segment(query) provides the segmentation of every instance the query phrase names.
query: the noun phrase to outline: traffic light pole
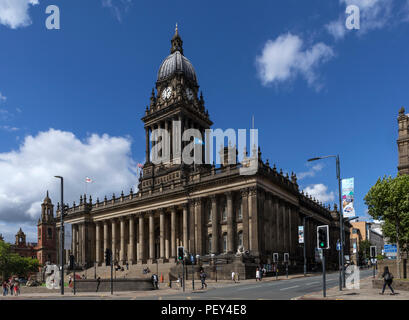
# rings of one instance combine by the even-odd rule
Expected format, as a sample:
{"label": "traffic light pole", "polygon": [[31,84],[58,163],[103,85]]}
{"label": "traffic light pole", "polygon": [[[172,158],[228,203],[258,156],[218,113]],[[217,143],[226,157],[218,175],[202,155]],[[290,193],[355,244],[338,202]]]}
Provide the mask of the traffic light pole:
{"label": "traffic light pole", "polygon": [[339,193],[339,205],[340,227],[340,279],[340,284],[339,286],[341,292],[343,287],[345,287],[345,280],[344,259],[344,222],[343,213],[341,189],[341,183],[340,166],[340,162],[339,155],[337,155],[336,160],[336,166],[338,183]]}
{"label": "traffic light pole", "polygon": [[303,225],[304,231],[303,229],[304,235],[304,237],[303,242],[304,240],[303,247],[304,263],[304,276],[306,276],[307,272],[307,266],[306,249],[306,245],[305,241],[306,237],[306,218],[304,215],[303,220]]}
{"label": "traffic light pole", "polygon": [[322,248],[322,262],[323,278],[323,296],[325,299],[326,295],[326,275],[325,260],[325,256],[324,252],[325,252]]}
{"label": "traffic light pole", "polygon": [[111,295],[113,295],[113,266],[112,253],[110,256],[110,262],[111,272],[110,287],[111,291]]}
{"label": "traffic light pole", "polygon": [[182,282],[183,292],[185,292],[185,269],[184,265],[185,267],[184,258],[182,261]]}

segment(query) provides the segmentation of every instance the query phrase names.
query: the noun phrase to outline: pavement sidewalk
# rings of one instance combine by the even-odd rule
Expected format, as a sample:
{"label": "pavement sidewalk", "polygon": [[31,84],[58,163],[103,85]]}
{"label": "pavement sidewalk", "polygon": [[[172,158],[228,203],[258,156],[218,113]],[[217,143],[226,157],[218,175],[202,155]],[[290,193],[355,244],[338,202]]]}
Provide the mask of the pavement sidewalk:
{"label": "pavement sidewalk", "polygon": [[[127,298],[150,297],[154,299],[158,297],[175,294],[179,294],[183,292],[181,286],[175,282],[172,283],[172,288],[169,288],[167,283],[159,283],[160,290],[142,291],[128,291],[116,292],[112,295],[108,292],[81,292],[74,295],[71,288],[65,288],[64,297],[80,297],[87,298],[85,297],[93,298],[97,297],[104,298]],[[29,292],[22,292],[19,297],[9,295],[5,297],[0,295],[0,300],[22,300],[26,298],[31,299],[35,299],[54,298],[61,297],[59,290],[50,290],[44,293],[44,289],[32,292],[33,287]],[[204,291],[224,287],[229,287],[242,285],[256,283],[255,279],[247,279],[245,280],[241,280],[236,283],[230,280],[210,280],[206,281],[208,287]],[[284,281],[304,277],[304,274],[295,274],[293,275],[285,276],[271,277],[264,277],[261,282]],[[200,280],[195,280],[195,290],[192,290],[192,281],[190,280],[185,283],[185,293],[201,292],[201,284]],[[315,274],[307,274],[307,277],[313,276]]]}
{"label": "pavement sidewalk", "polygon": [[323,297],[322,291],[317,292],[305,295],[300,297],[294,298],[291,300],[409,300],[409,291],[401,291],[395,290],[396,295],[390,295],[390,291],[388,287],[386,289],[384,295],[380,295],[381,289],[372,288],[372,283],[373,277],[369,277],[360,280],[360,289],[343,289],[343,291],[339,291],[339,287],[338,286],[326,289],[326,298]]}

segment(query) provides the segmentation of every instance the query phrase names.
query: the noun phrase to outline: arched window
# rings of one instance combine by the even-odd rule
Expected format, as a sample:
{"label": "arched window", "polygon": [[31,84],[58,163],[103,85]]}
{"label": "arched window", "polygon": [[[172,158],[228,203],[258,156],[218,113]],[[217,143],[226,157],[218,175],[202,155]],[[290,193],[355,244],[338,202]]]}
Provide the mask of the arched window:
{"label": "arched window", "polygon": [[227,251],[227,235],[225,232],[223,235],[223,252],[226,253]]}

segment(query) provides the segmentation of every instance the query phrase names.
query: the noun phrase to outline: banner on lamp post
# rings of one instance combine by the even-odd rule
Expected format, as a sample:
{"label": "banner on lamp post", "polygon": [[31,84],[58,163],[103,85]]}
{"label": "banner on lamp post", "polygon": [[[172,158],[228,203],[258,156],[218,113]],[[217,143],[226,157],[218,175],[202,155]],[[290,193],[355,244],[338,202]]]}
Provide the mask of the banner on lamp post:
{"label": "banner on lamp post", "polygon": [[304,227],[302,226],[298,226],[298,240],[299,244],[303,244],[304,242]]}
{"label": "banner on lamp post", "polygon": [[347,179],[342,179],[342,196],[343,216],[346,218],[355,217],[354,202],[354,178],[351,178]]}

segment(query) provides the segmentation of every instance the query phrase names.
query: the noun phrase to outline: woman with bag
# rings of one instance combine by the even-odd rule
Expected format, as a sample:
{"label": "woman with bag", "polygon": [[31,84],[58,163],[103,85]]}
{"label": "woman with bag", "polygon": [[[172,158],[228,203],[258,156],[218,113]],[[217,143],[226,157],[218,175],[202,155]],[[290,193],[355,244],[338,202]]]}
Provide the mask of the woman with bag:
{"label": "woman with bag", "polygon": [[385,266],[384,269],[384,273],[382,274],[382,278],[384,278],[384,282],[382,291],[383,292],[379,293],[383,295],[386,287],[387,284],[392,293],[391,294],[391,295],[395,295],[394,291],[391,285],[392,285],[393,280],[393,276],[389,271],[389,270],[388,266]]}

